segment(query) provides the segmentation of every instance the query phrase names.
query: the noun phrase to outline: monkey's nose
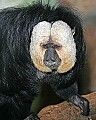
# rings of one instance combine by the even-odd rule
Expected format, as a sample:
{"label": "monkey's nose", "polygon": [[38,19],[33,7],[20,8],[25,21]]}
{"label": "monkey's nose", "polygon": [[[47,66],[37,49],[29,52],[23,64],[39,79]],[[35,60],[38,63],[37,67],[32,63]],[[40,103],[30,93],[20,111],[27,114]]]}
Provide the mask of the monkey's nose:
{"label": "monkey's nose", "polygon": [[52,70],[57,70],[61,62],[61,60],[58,55],[55,49],[53,48],[49,48],[45,51],[44,60],[45,61],[43,61],[45,65],[51,69]]}

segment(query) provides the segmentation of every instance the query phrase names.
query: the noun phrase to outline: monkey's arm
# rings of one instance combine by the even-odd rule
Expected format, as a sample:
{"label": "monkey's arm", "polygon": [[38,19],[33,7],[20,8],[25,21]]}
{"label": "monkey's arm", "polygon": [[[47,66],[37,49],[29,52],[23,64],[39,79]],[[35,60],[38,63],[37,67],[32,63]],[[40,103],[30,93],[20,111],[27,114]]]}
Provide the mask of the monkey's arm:
{"label": "monkey's arm", "polygon": [[59,87],[56,87],[55,91],[58,96],[70,102],[71,102],[77,106],[81,109],[83,115],[87,116],[89,113],[89,101],[86,99],[82,97],[78,94],[78,87],[76,81],[75,83],[68,87],[64,89],[63,84],[58,86]]}

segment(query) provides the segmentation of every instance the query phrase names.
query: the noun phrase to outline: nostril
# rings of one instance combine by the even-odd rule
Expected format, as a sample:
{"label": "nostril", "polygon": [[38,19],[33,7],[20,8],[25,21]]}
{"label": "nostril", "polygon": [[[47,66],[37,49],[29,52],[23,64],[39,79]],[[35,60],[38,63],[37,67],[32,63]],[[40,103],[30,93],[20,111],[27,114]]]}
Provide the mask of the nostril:
{"label": "nostril", "polygon": [[50,61],[46,61],[46,64],[52,65],[56,65],[56,61],[54,60],[55,61],[51,60]]}
{"label": "nostril", "polygon": [[56,62],[56,59],[52,58],[51,59],[52,62]]}
{"label": "nostril", "polygon": [[56,62],[56,60],[57,59],[53,58],[48,59],[47,57],[46,61],[52,63],[52,62]]}

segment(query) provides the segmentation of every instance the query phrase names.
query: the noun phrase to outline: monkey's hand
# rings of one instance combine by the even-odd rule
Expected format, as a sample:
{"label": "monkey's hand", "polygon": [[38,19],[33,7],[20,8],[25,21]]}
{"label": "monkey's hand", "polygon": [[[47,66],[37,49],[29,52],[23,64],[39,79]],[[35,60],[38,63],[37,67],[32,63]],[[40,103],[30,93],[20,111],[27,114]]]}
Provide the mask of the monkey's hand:
{"label": "monkey's hand", "polygon": [[82,112],[81,113],[82,115],[87,116],[89,115],[89,110],[90,112],[89,105],[89,101],[88,100],[84,98],[79,95],[74,95],[70,97],[69,100],[70,101],[81,109]]}
{"label": "monkey's hand", "polygon": [[90,112],[89,105],[89,101],[78,94],[78,87],[76,81],[75,83],[68,87],[69,88],[63,89],[63,85],[62,87],[63,84],[59,85],[59,87],[57,89],[56,94],[67,101],[72,102],[72,103],[80,108],[82,112],[82,115],[87,116],[89,115],[89,110]]}
{"label": "monkey's hand", "polygon": [[36,114],[32,113],[28,116],[28,117],[23,120],[40,120],[40,119]]}

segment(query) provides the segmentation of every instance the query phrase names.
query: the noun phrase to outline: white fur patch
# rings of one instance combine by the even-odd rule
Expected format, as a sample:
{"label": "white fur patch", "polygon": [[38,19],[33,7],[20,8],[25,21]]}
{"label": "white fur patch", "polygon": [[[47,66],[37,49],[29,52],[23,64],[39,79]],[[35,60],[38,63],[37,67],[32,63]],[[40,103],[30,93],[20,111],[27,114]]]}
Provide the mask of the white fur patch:
{"label": "white fur patch", "polygon": [[[72,32],[72,31],[69,25],[66,23],[62,21],[58,21],[54,22],[51,29],[51,33],[53,41],[55,40],[57,42],[62,45],[62,50],[60,54],[58,51],[57,51],[59,55],[59,57],[61,56],[62,58],[61,61],[61,64],[58,69],[59,72],[64,72],[64,71],[67,72],[69,67],[73,67],[76,61],[76,46]],[[63,69],[62,71],[60,69],[62,68],[60,68],[62,65]],[[63,59],[64,59],[66,60],[62,60]]]}
{"label": "white fur patch", "polygon": [[42,49],[40,45],[42,43],[47,43],[47,42],[49,39],[51,27],[51,24],[49,22],[43,21],[44,22],[39,22],[34,28],[32,32],[31,40],[30,47],[30,52],[31,58],[36,68],[41,71],[46,72],[50,72],[51,70],[47,67],[46,67],[43,62],[45,50],[46,49]]}
{"label": "white fur patch", "polygon": [[[47,40],[48,40],[50,35],[51,24],[49,22],[43,21],[44,22],[39,22],[34,28],[32,32],[31,41],[31,45],[30,49],[32,49],[32,47],[34,51],[34,48],[37,44],[43,43],[42,42],[43,40],[43,42]],[[46,39],[47,37],[48,39]],[[31,52],[33,52],[32,50]]]}
{"label": "white fur patch", "polygon": [[54,44],[57,43],[55,44],[59,44],[63,47],[59,50],[56,50],[61,60],[61,62],[60,66],[59,66],[57,71],[60,73],[62,73],[66,72],[71,69],[74,65],[76,61],[76,46],[72,32],[72,31],[69,25],[66,23],[60,20],[55,22],[51,25],[51,23],[44,21],[38,23],[34,28],[32,32],[30,48],[30,53],[32,60],[34,64],[37,69],[43,72],[50,72],[51,70],[51,69],[45,66],[43,62],[44,56],[46,50],[42,48],[41,48],[40,44],[43,43],[47,43],[48,39],[49,41],[49,36],[51,35],[52,40]]}

